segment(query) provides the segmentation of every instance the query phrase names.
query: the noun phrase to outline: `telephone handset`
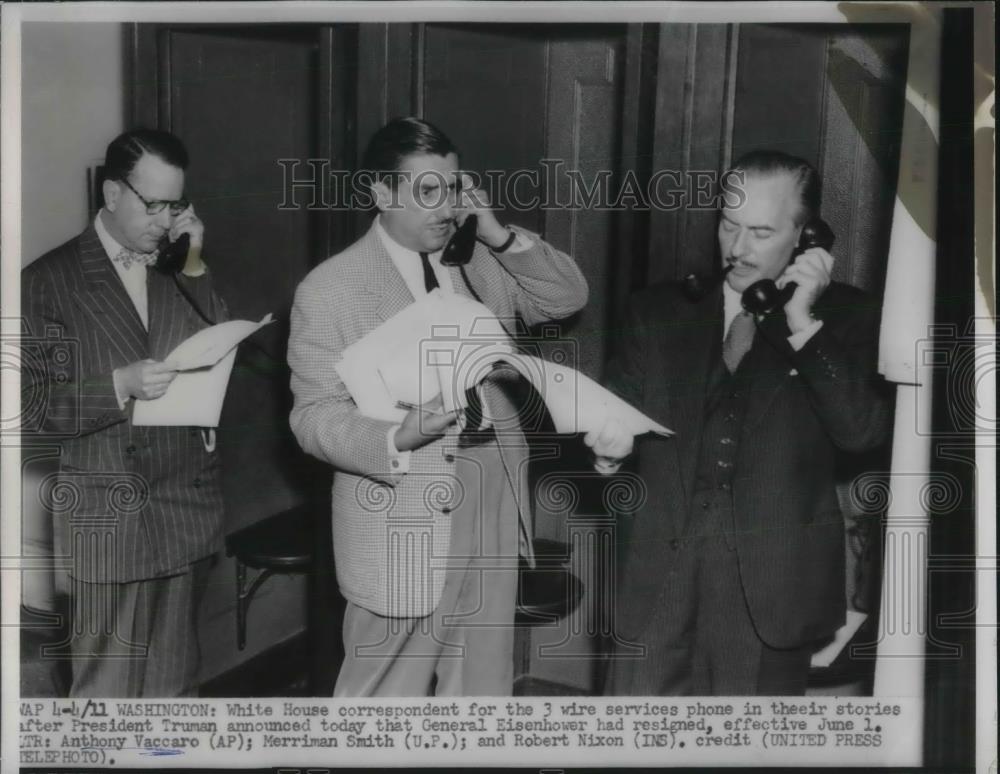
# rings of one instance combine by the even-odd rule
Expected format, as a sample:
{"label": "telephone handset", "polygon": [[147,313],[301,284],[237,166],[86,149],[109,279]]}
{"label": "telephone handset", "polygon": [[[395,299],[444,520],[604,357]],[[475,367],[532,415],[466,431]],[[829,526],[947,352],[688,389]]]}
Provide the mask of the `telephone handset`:
{"label": "telephone handset", "polygon": [[440,263],[445,266],[465,266],[471,259],[475,248],[478,223],[477,215],[470,213],[465,220],[457,229],[443,249],[440,259]]}
{"label": "telephone handset", "polygon": [[190,234],[182,233],[176,240],[170,241],[168,236],[164,235],[158,243],[158,256],[153,266],[157,271],[171,277],[179,293],[203,321],[209,325],[215,325],[216,321],[206,315],[197,302],[184,287],[178,277],[185,265],[190,247]]}
{"label": "telephone handset", "polygon": [[[755,315],[769,314],[785,306],[794,294],[797,284],[793,282],[787,284],[780,291],[772,279],[758,280],[745,289],[742,295],[742,305],[745,310]],[[832,248],[835,238],[833,231],[822,219],[816,218],[803,225],[798,245],[792,255],[791,262],[799,255],[812,247],[820,247],[828,251]]]}
{"label": "telephone handset", "polygon": [[170,241],[168,236],[164,234],[157,247],[158,257],[153,267],[165,274],[174,275],[182,270],[186,261],[190,246],[190,234],[184,232],[174,241]]}

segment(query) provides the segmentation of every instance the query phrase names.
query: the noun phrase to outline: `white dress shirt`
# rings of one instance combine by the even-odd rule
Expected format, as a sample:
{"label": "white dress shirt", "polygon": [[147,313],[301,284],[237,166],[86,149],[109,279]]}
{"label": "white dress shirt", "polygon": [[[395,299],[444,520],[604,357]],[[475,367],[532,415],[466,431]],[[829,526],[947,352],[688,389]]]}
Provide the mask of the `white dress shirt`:
{"label": "white dress shirt", "polygon": [[125,287],[127,293],[144,327],[148,329],[147,267],[137,262],[132,262],[127,270],[120,261],[115,260],[116,256],[124,249],[109,233],[103,223],[101,215],[103,208],[95,218],[94,225],[99,239],[104,249]]}
{"label": "white dress shirt", "polygon": [[[419,253],[401,245],[392,238],[385,230],[379,217],[375,224],[376,231],[397,270],[403,279],[415,300],[423,298],[427,293],[425,286],[422,263]],[[440,288],[448,292],[454,292],[454,288],[447,268],[441,265],[440,260],[443,250],[439,250],[433,253],[428,253],[429,261],[439,284]]]}
{"label": "white dress shirt", "polygon": [[[101,214],[105,210],[101,209],[95,218],[94,226],[100,242],[120,279],[144,327],[148,330],[148,314],[147,267],[134,261],[126,270],[123,263],[114,259],[124,249],[109,233],[103,223]],[[131,396],[124,394],[119,383],[116,370],[112,375],[113,383],[120,410],[124,408]]]}

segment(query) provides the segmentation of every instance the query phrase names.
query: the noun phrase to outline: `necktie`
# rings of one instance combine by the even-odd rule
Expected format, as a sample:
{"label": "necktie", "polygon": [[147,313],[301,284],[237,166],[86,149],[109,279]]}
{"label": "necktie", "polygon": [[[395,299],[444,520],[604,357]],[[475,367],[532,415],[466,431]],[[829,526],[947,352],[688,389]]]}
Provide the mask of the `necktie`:
{"label": "necktie", "polygon": [[122,248],[113,259],[116,263],[120,263],[124,270],[128,271],[133,264],[147,266],[154,262],[157,258],[157,253],[139,253],[126,248]]}
{"label": "necktie", "polygon": [[734,318],[725,337],[723,344],[723,360],[730,373],[735,373],[743,357],[751,348],[755,332],[755,327],[753,316],[744,310]]}
{"label": "necktie", "polygon": [[474,433],[478,431],[483,421],[483,409],[479,391],[475,386],[466,390],[466,397],[467,405],[465,411],[465,421],[462,433]]}
{"label": "necktie", "polygon": [[429,292],[439,287],[439,283],[434,272],[433,268],[430,263],[428,254],[425,252],[420,252],[419,255],[421,259],[422,263],[424,278],[425,290]]}

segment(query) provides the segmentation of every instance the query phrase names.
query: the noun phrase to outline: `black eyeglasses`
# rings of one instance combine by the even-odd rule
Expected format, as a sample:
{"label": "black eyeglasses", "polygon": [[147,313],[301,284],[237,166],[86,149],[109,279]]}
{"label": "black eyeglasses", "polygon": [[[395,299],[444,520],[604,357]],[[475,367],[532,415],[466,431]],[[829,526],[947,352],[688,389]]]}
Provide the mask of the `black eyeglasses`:
{"label": "black eyeglasses", "polygon": [[150,201],[144,198],[126,179],[122,178],[121,182],[133,192],[145,206],[147,214],[152,216],[161,213],[164,209],[168,207],[172,216],[178,216],[186,210],[190,205],[189,201],[185,199],[181,199],[170,201]]}

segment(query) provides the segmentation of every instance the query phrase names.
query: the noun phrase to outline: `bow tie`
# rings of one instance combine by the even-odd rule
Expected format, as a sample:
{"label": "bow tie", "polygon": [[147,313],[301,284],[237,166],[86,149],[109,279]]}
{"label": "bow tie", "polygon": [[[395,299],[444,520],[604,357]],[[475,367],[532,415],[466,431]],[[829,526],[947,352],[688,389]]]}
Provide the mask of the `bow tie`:
{"label": "bow tie", "polygon": [[124,270],[128,271],[133,264],[148,266],[156,261],[159,253],[140,253],[123,247],[113,259],[117,263],[121,264]]}

